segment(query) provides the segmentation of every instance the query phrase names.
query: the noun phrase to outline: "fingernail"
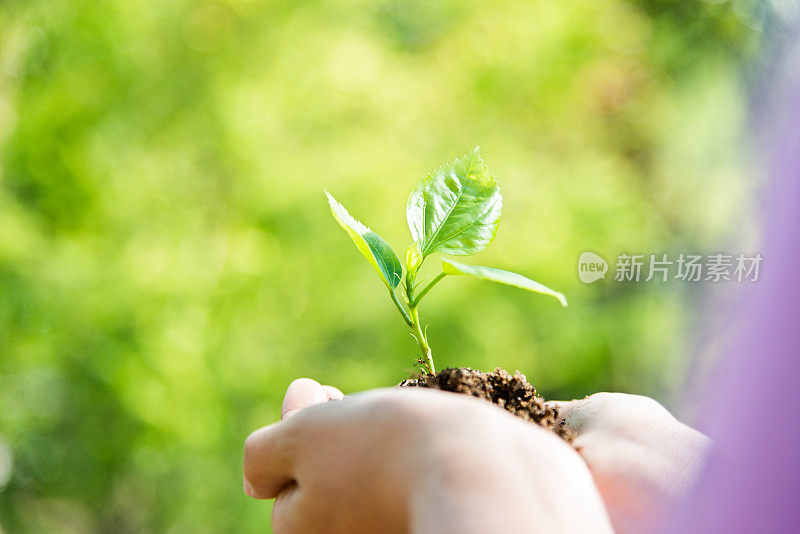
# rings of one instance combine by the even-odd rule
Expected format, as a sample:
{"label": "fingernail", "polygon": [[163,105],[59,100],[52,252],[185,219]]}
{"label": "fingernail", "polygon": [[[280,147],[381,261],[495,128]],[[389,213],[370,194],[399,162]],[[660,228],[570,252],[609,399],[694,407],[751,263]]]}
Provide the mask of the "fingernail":
{"label": "fingernail", "polygon": [[252,497],[252,489],[250,485],[247,480],[243,477],[243,489],[245,494]]}

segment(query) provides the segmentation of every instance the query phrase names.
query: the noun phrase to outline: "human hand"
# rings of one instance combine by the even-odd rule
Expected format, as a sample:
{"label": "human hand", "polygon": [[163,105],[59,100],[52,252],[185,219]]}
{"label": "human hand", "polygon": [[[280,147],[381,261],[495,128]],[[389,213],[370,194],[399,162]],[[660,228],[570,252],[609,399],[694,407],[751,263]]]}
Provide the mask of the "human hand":
{"label": "human hand", "polygon": [[330,391],[307,379],[291,384],[284,402],[284,420],[254,432],[245,442],[245,490],[255,498],[276,498],[272,519],[275,533],[381,533],[479,533],[507,531],[610,534],[609,522],[585,464],[571,447],[553,434],[480,400],[437,391],[376,390],[326,404]]}
{"label": "human hand", "polygon": [[562,425],[576,433],[575,445],[588,465],[617,534],[639,533],[658,523],[670,504],[688,490],[700,471],[705,453],[710,445],[710,440],[702,434],[679,422],[659,403],[647,397],[617,393],[598,393],[584,399],[566,402],[553,401],[548,404],[557,408]]}

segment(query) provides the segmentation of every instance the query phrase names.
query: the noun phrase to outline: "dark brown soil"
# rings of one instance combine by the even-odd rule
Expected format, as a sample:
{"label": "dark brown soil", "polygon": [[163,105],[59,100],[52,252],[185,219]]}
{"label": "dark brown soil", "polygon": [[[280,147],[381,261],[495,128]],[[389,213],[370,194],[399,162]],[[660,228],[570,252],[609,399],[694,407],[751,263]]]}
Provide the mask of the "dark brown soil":
{"label": "dark brown soil", "polygon": [[433,375],[425,375],[404,380],[396,387],[425,387],[469,395],[489,401],[522,418],[552,431],[570,443],[574,437],[571,432],[557,425],[557,410],[545,406],[543,397],[537,396],[534,386],[528,382],[525,376],[517,371],[513,376],[501,368],[496,368],[494,372],[486,373],[468,368],[446,368]]}

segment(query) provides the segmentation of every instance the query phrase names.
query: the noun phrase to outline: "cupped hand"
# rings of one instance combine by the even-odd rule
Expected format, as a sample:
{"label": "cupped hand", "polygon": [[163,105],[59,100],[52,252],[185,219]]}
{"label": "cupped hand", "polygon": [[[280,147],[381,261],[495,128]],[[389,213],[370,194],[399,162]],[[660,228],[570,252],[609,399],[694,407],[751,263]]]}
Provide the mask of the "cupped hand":
{"label": "cupped hand", "polygon": [[326,400],[340,398],[341,393],[306,379],[294,382],[287,392],[283,408],[284,420],[254,432],[245,442],[244,474],[246,491],[255,498],[275,498],[272,517],[274,531],[279,534],[330,533],[479,533],[513,531],[604,534],[612,532],[603,506],[586,466],[573,449],[555,435],[483,401],[454,394],[428,390],[375,390],[330,403]]}
{"label": "cupped hand", "polygon": [[705,453],[710,445],[710,439],[675,419],[662,405],[648,397],[618,393],[598,393],[584,399],[566,402],[553,402],[547,403],[559,409],[559,423],[576,433],[575,444],[590,470],[617,534],[642,533],[658,523],[674,501],[685,494],[699,473]]}

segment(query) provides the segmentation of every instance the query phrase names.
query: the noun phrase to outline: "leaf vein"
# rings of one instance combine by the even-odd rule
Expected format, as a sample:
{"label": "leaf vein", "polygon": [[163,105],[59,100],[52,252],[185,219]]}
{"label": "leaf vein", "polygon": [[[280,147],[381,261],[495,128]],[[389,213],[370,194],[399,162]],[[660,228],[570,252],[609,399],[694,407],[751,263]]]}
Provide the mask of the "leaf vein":
{"label": "leaf vein", "polygon": [[[427,255],[427,250],[429,250],[431,244],[435,241],[438,234],[445,225],[445,223],[450,217],[457,206],[459,201],[464,193],[464,185],[458,182],[459,188],[458,194],[448,211],[446,215],[441,221],[430,240],[429,242],[426,235],[424,235],[426,245],[423,250],[423,255]],[[473,167],[478,156],[474,151],[465,175],[465,178],[469,179]],[[423,210],[423,222],[425,222],[426,212]],[[423,233],[425,233],[425,229],[428,225],[423,226]]]}

